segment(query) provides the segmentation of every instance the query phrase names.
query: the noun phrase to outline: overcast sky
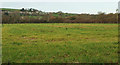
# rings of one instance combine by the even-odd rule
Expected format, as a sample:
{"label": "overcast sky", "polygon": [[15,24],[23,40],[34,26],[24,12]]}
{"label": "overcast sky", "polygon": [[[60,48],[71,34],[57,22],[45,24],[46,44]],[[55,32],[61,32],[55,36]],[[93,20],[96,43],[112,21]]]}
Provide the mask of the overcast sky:
{"label": "overcast sky", "polygon": [[120,1],[120,0],[0,0],[0,2],[116,2]]}
{"label": "overcast sky", "polygon": [[15,8],[19,9],[24,7],[25,8],[36,8],[36,9],[48,12],[54,12],[61,11],[71,13],[88,13],[95,14],[100,11],[108,13],[115,13],[117,8],[118,8],[118,1],[120,0],[1,0],[2,4],[2,6],[0,6],[0,8]]}

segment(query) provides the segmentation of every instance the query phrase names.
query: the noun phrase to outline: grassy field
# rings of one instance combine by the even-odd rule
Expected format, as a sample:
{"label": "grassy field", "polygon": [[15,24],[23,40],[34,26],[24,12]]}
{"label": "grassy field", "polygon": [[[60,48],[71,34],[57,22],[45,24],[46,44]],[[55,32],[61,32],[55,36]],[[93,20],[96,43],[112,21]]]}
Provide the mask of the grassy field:
{"label": "grassy field", "polygon": [[54,23],[56,24],[51,23],[49,24],[3,24],[2,33],[3,38],[2,39],[2,52],[3,56],[2,61],[4,63],[12,62],[21,63],[98,63],[103,62],[107,63],[118,62],[118,57],[117,53],[118,47],[118,25],[116,24],[71,24],[59,23],[61,24]]}
{"label": "grassy field", "polygon": [[5,8],[0,8],[0,10],[12,11],[19,11],[19,9],[15,9]]}

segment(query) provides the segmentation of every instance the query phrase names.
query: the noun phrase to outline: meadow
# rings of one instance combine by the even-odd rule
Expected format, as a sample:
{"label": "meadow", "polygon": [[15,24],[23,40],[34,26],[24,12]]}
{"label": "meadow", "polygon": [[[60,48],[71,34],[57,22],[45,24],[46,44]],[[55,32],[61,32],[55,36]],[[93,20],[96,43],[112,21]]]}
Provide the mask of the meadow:
{"label": "meadow", "polygon": [[118,62],[118,24],[91,24],[69,23],[42,23],[38,24],[3,24],[2,31],[2,56],[3,54],[2,61],[4,63],[12,62],[19,63],[113,63]]}

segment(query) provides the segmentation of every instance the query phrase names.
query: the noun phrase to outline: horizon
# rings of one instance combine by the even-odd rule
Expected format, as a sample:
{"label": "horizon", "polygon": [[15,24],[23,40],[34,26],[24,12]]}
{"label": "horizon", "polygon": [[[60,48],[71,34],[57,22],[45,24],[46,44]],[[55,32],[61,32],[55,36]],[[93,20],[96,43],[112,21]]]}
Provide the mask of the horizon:
{"label": "horizon", "polygon": [[23,8],[27,9],[25,8],[29,9],[27,8],[32,8],[43,11],[44,12],[56,12],[61,11],[65,13],[70,13],[81,14],[85,13],[86,14],[97,14],[99,12],[105,12],[106,14],[111,13],[116,13],[116,9],[118,9],[118,3],[116,2],[3,2],[1,3],[2,5],[0,8],[4,8],[19,9]]}

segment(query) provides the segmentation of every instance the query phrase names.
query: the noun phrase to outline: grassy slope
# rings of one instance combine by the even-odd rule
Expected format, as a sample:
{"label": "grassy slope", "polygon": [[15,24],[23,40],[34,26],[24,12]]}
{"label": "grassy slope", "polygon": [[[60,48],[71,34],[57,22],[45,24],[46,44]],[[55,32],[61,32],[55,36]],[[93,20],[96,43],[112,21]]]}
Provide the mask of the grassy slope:
{"label": "grassy slope", "polygon": [[69,63],[73,62],[74,63],[78,63],[78,62],[82,63],[95,62],[93,63],[106,62],[110,63],[113,62],[117,62],[118,59],[117,52],[118,43],[117,45],[118,38],[117,40],[118,34],[117,24],[64,24],[60,23],[62,24],[4,24],[3,27],[3,50],[3,60],[2,60],[4,63],[10,61],[8,62],[28,63],[26,62],[33,63],[53,63],[57,62],[58,63],[65,62]]}
{"label": "grassy slope", "polygon": [[8,11],[19,11],[19,9],[15,9],[5,8],[0,8],[0,9]]}
{"label": "grassy slope", "polygon": [[[16,9],[6,8],[0,8],[0,10],[11,11],[20,11],[20,9]],[[64,14],[66,13],[62,14],[62,18],[63,17],[70,16],[75,16],[77,14],[70,14],[72,13]],[[38,16],[40,15],[36,16],[30,16],[28,17],[35,18],[40,18],[38,17],[42,18],[44,16]],[[57,14],[59,13],[54,14],[56,13],[51,14],[56,17],[60,16],[61,18],[61,15]]]}

